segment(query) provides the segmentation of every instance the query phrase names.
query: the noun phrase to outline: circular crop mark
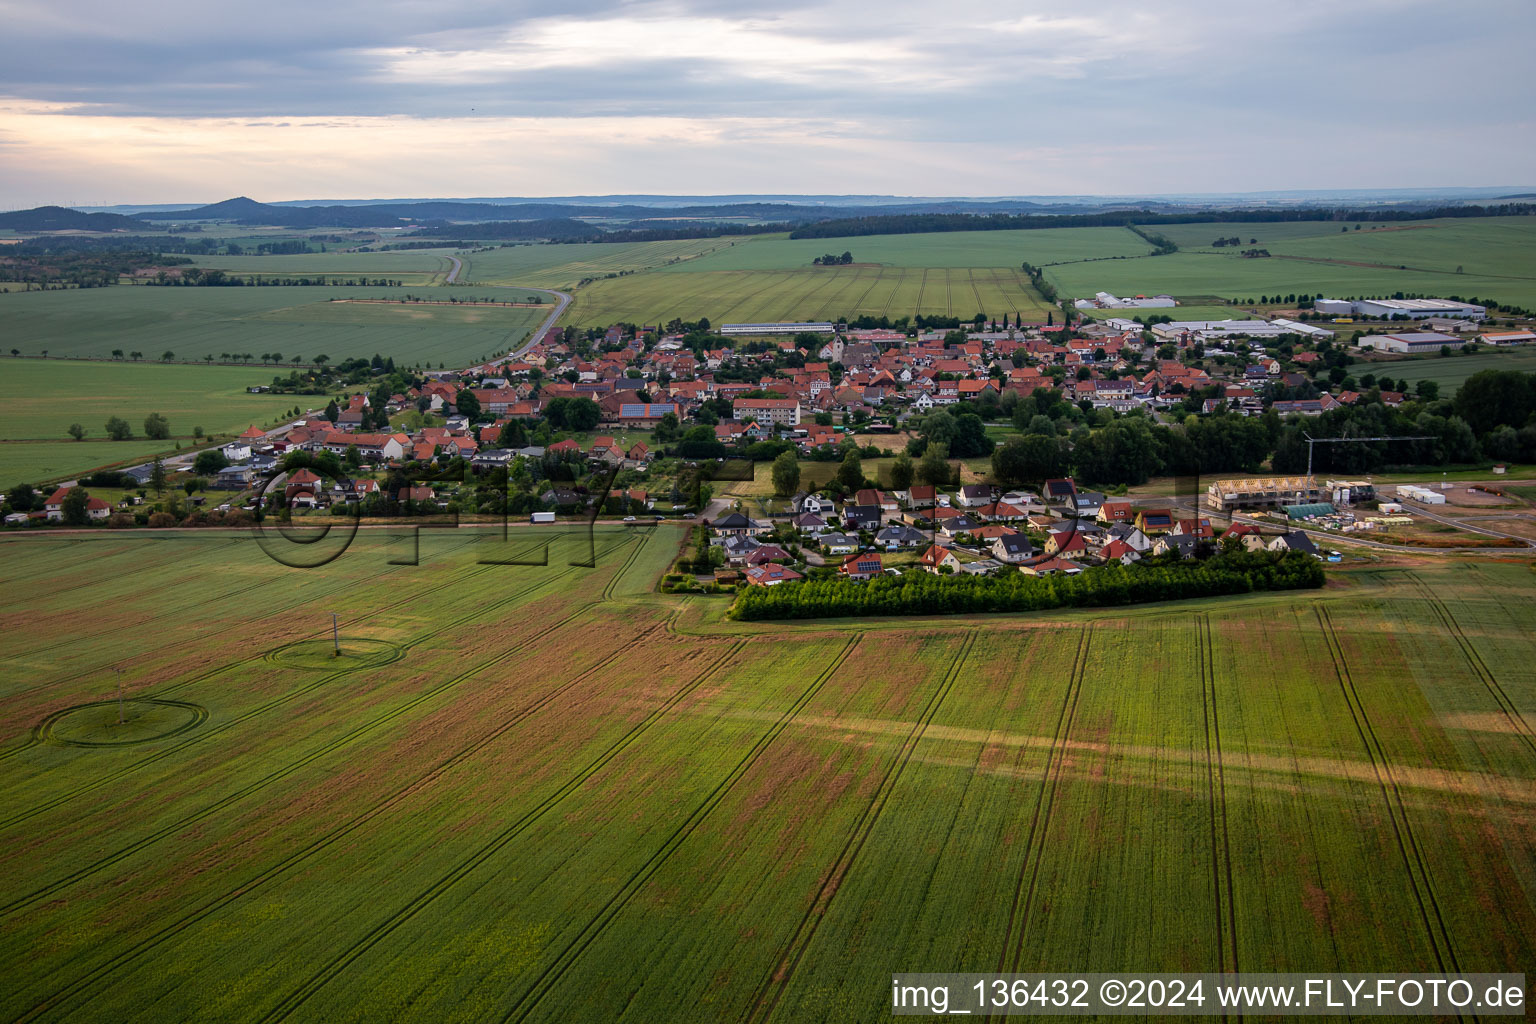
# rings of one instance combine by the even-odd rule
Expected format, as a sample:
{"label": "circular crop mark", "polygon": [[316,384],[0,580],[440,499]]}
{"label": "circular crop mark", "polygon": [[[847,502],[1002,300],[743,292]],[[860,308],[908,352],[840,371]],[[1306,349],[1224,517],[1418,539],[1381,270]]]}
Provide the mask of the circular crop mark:
{"label": "circular crop mark", "polygon": [[107,700],[78,705],[55,712],[43,720],[34,732],[39,743],[89,748],[134,745],[172,737],[194,729],[209,717],[207,709],[201,705],[189,702],[148,698],[123,701]]}
{"label": "circular crop mark", "polygon": [[331,638],[298,641],[282,646],[268,653],[265,657],[268,662],[293,668],[339,672],[377,667],[397,661],[404,656],[404,649],[397,644],[377,639],[349,638],[340,642],[340,654],[336,654],[336,646]]}

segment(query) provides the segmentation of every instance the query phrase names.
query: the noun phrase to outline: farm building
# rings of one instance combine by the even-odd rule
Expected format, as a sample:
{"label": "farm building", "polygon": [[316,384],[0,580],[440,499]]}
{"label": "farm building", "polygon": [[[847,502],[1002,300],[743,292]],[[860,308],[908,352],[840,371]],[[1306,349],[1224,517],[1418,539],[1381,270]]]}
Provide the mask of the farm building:
{"label": "farm building", "polygon": [[1363,349],[1409,354],[1430,354],[1437,353],[1445,346],[1461,346],[1461,340],[1453,336],[1434,332],[1410,332],[1406,333],[1363,336],[1356,341],[1356,346]]}
{"label": "farm building", "polygon": [[1172,296],[1164,294],[1152,296],[1138,295],[1132,298],[1121,298],[1107,292],[1099,291],[1092,300],[1084,299],[1076,300],[1075,307],[1082,309],[1098,308],[1107,309],[1162,308],[1172,308],[1177,304]]}
{"label": "farm building", "polygon": [[1322,500],[1323,494],[1313,477],[1292,477],[1245,478],[1216,481],[1207,488],[1206,504],[1211,510],[1227,512],[1240,508],[1275,507],[1313,503]]}
{"label": "farm building", "polygon": [[1482,319],[1487,315],[1485,306],[1444,299],[1375,299],[1353,300],[1319,299],[1314,302],[1314,308],[1319,312],[1337,316],[1356,315],[1384,319],[1396,316],[1405,316],[1414,319],[1434,317],[1465,319]]}
{"label": "farm building", "polygon": [[1272,321],[1256,320],[1229,320],[1216,321],[1175,321],[1153,325],[1150,330],[1159,339],[1176,341],[1185,339],[1214,340],[1241,337],[1277,337],[1290,334],[1324,339],[1333,337],[1332,331],[1295,321],[1280,318]]}
{"label": "farm building", "polygon": [[1399,485],[1396,490],[1399,498],[1409,500],[1428,505],[1442,505],[1446,503],[1446,498],[1444,494],[1429,488],[1412,485]]}
{"label": "farm building", "polygon": [[835,332],[835,326],[829,322],[799,323],[788,322],[774,322],[770,323],[753,323],[723,324],[719,329],[719,333],[726,336],[755,335],[790,335],[800,333],[821,333],[830,334]]}
{"label": "farm building", "polygon": [[1529,330],[1489,333],[1484,333],[1478,339],[1481,343],[1497,346],[1510,346],[1536,343],[1536,334]]}

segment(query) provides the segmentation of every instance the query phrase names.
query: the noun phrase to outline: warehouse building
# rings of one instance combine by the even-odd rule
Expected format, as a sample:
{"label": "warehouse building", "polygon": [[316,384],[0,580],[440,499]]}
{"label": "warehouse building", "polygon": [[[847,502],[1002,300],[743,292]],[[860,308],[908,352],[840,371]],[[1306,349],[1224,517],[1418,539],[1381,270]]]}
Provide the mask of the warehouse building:
{"label": "warehouse building", "polygon": [[745,323],[721,325],[719,332],[726,336],[755,335],[791,335],[799,333],[807,333],[830,334],[835,333],[835,326],[829,322],[798,323],[792,322],[774,322],[772,323]]}
{"label": "warehouse building", "polygon": [[1099,291],[1093,299],[1080,299],[1075,301],[1075,306],[1080,309],[1100,308],[1107,309],[1166,308],[1172,308],[1177,305],[1176,301],[1171,295],[1161,294],[1153,296],[1138,295],[1133,298],[1121,298],[1107,292]]}
{"label": "warehouse building", "polygon": [[1209,341],[1227,338],[1277,338],[1284,335],[1295,335],[1320,339],[1334,338],[1333,332],[1301,322],[1285,319],[1269,321],[1255,319],[1250,320],[1194,321],[1175,321],[1153,325],[1150,330],[1158,339],[1175,341],[1192,340]]}
{"label": "warehouse building", "polygon": [[1318,312],[1335,316],[1359,316],[1383,319],[1401,316],[1417,319],[1436,317],[1464,319],[1484,319],[1487,311],[1485,306],[1444,299],[1373,299],[1355,300],[1319,299],[1314,302],[1314,309]]}
{"label": "warehouse building", "polygon": [[1291,477],[1243,478],[1218,481],[1210,485],[1207,491],[1206,502],[1208,508],[1215,511],[1228,512],[1243,508],[1280,507],[1316,503],[1326,500],[1324,494],[1312,477],[1297,476]]}
{"label": "warehouse building", "polygon": [[1445,346],[1459,347],[1463,344],[1462,340],[1453,336],[1434,332],[1411,332],[1407,333],[1362,336],[1356,342],[1356,346],[1363,349],[1373,349],[1377,351],[1407,354],[1436,354]]}
{"label": "warehouse building", "polygon": [[1446,505],[1446,498],[1443,493],[1424,487],[1413,485],[1399,485],[1396,489],[1399,498],[1417,502],[1421,504],[1432,505]]}

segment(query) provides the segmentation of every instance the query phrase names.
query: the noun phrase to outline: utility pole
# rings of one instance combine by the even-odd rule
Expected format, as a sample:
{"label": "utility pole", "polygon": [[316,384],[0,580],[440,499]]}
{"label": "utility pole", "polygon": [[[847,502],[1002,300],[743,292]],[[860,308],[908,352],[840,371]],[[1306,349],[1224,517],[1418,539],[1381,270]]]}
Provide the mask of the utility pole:
{"label": "utility pole", "polygon": [[339,635],[337,623],[337,615],[333,611],[333,641],[334,647],[333,656],[338,657],[342,654],[339,647]]}

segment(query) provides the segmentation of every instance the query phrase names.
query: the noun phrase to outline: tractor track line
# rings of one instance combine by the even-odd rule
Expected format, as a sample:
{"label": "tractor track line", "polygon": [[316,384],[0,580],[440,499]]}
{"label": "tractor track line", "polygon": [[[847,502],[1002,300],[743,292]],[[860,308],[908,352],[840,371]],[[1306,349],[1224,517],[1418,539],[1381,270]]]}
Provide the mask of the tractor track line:
{"label": "tractor track line", "polygon": [[[1054,813],[1055,801],[1064,772],[1065,750],[1055,760],[1049,786],[1049,797],[1045,800],[1038,831],[1039,841],[1035,846],[1029,882],[1020,911],[1019,934],[1013,959],[1013,970],[1016,971],[1023,954],[1037,891],[1040,874]],[[1091,626],[1084,628],[1084,635],[1074,667],[1071,701],[1062,738],[1064,742],[1069,739],[1080,700],[1087,664],[1087,656],[1091,640]]]}
{"label": "tractor track line", "polygon": [[765,283],[758,288],[753,290],[742,296],[728,306],[719,314],[722,322],[726,321],[734,311],[748,304],[764,292],[782,283],[779,277],[771,273],[765,276]]}
{"label": "tractor track line", "polygon": [[863,314],[861,312],[864,300],[873,290],[880,280],[883,275],[884,268],[882,267],[877,269],[873,279],[870,283],[855,301],[853,309],[848,311],[848,316],[852,319],[856,319]]}
{"label": "tractor track line", "polygon": [[[98,564],[89,567],[96,575],[91,579],[80,583],[66,586],[35,597],[38,602],[90,587],[99,587],[101,583],[101,574],[104,570]],[[143,569],[157,569],[174,562],[178,559],[179,553],[146,565],[137,565],[132,568],[135,573]],[[9,587],[16,584],[31,584],[36,582],[36,577],[22,577],[0,581],[0,586]],[[225,543],[234,543],[234,538],[221,535]],[[91,541],[82,540],[75,542],[81,544],[93,543]],[[166,538],[167,542],[175,543],[176,538]],[[126,548],[117,553],[129,552],[131,549]],[[0,614],[7,610],[0,608]],[[132,537],[124,537],[126,541]]]}
{"label": "tractor track line", "polygon": [[1081,628],[1078,646],[1063,702],[1041,777],[1036,803],[1032,812],[1018,880],[1011,900],[1003,944],[998,963],[998,971],[1013,970],[1020,958],[1013,954],[1016,924],[1021,947],[1024,931],[1023,922],[1028,908],[1025,898],[1025,885],[1042,816],[1049,818],[1048,793],[1054,790],[1053,775],[1057,774],[1060,762],[1064,756],[1062,745],[1068,737],[1078,698],[1080,679],[1085,666],[1091,628],[1091,623]]}
{"label": "tractor track line", "polygon": [[[349,672],[326,673],[314,681],[248,710],[242,714],[206,731],[195,734],[186,740],[166,748],[40,804],[0,821],[0,831],[66,803],[81,795],[99,788],[179,752],[202,739],[222,732],[331,683]],[[517,592],[489,605],[470,612],[421,635],[400,647],[406,651],[447,631],[514,601],[553,581],[545,580],[540,583]],[[569,570],[553,578],[554,580],[569,574]]]}
{"label": "tractor track line", "polygon": [[[640,723],[611,745],[552,793],[506,828],[457,863],[452,869],[414,897],[388,919],[376,926],[349,948],[331,959],[262,1018],[263,1023],[284,1020],[385,938],[414,918],[429,905],[531,827],[546,814],[582,786],[708,679],[749,642],[743,639],[729,646],[725,652]],[[658,629],[658,625],[637,637],[599,665],[561,687],[541,703],[546,704],[630,650]]]}
{"label": "tractor track line", "polygon": [[[70,678],[107,669],[122,663],[122,658],[89,668],[77,670],[24,689],[0,695],[0,702],[6,701],[58,685]],[[157,694],[170,692],[224,671],[261,659],[266,651],[249,658],[219,666],[162,688]],[[346,580],[333,587],[305,597],[293,605],[270,610],[269,615],[299,607],[357,585],[356,580]],[[370,616],[416,599],[414,594],[398,600],[369,609]],[[220,634],[221,630],[211,630],[207,633],[177,641],[177,644],[193,644]],[[480,575],[482,571],[474,571],[452,582],[461,583]],[[299,640],[328,635],[331,630],[322,628],[309,637],[300,637]],[[27,747],[20,747],[8,752],[0,752],[1,759]],[[391,569],[382,573],[371,582],[375,582],[395,570]],[[231,593],[218,596],[215,600],[222,600],[235,595]],[[94,638],[78,638],[70,642],[75,643]]]}
{"label": "tractor track line", "polygon": [[[110,627],[91,633],[80,634],[39,647],[10,653],[6,657],[25,658],[34,658],[59,649],[96,641],[114,634],[135,630],[144,630],[152,624],[150,620],[129,623]],[[281,581],[281,577],[275,576],[273,578],[252,583],[218,595],[214,600],[228,600],[262,587]],[[180,607],[164,612],[166,616],[179,614],[185,608]],[[195,606],[207,602],[193,599],[187,606]]]}
{"label": "tractor track line", "polygon": [[[376,803],[364,812],[326,835],[295,851],[251,878],[119,954],[37,1005],[19,1020],[31,1019],[64,1001],[78,996],[88,987],[177,936],[190,927],[272,881],[352,833],[486,747],[576,684],[619,656],[645,636],[654,629],[623,646],[607,659],[519,711],[495,730],[452,755],[424,775]],[[534,637],[457,676],[449,685],[471,677],[499,663],[533,643]],[[579,610],[562,620],[554,628],[580,615]]]}
{"label": "tractor track line", "polygon": [[614,591],[618,582],[637,560],[646,543],[648,536],[641,536],[631,542],[632,549],[625,561],[612,575],[605,586],[602,593],[602,602],[607,603],[612,601]]}
{"label": "tractor track line", "polygon": [[[153,845],[157,842],[184,829],[297,772],[318,760],[361,739],[397,718],[417,708],[479,673],[532,644],[535,637],[500,652],[496,656],[421,693],[402,704],[216,801],[32,893],[0,906],[0,917],[4,917]],[[540,699],[530,708],[515,712],[509,724],[492,735],[499,735],[516,722],[542,707],[569,687],[610,662],[626,649],[638,642],[639,637],[574,679],[572,683]],[[557,628],[576,616],[578,611],[550,628]],[[464,752],[449,760],[457,760]]]}
{"label": "tractor track line", "polygon": [[1426,601],[1442,622],[1461,650],[1468,663],[1485,687],[1515,731],[1532,752],[1536,754],[1536,737],[1521,713],[1496,678],[1450,611],[1416,573],[1408,571],[1407,575],[1423,593]]}
{"label": "tractor track line", "polygon": [[928,269],[924,268],[921,273],[918,293],[914,305],[914,316],[923,313],[923,299],[926,288],[928,275]]}
{"label": "tractor track line", "polygon": [[501,1019],[502,1024],[526,1020],[570,967],[596,940],[611,921],[679,846],[683,844],[796,717],[815,697],[865,636],[864,631],[855,632],[827,666],[796,699],[667,839],[625,882],[539,975],[528,990]]}
{"label": "tractor track line", "polygon": [[938,709],[953,688],[975,644],[976,630],[967,630],[959,649],[939,685],[924,707],[883,776],[872,800],[858,819],[818,890],[783,949],[773,962],[773,968],[755,993],[746,1019],[750,1022],[765,1020],[773,1014],[818,930],[849,871],[868,839]]}
{"label": "tractor track line", "polygon": [[1209,613],[1203,613],[1196,621],[1199,654],[1201,662],[1202,697],[1209,797],[1212,864],[1217,926],[1218,968],[1221,972],[1239,972],[1234,890],[1226,794],[1217,702],[1214,650]]}
{"label": "tractor track line", "polygon": [[1462,971],[1432,887],[1427,869],[1389,760],[1369,719],[1355,685],[1329,612],[1318,602],[1313,608],[1334,664],[1340,687],[1378,783],[1429,942],[1440,970],[1445,972],[1447,957],[1454,972]]}

